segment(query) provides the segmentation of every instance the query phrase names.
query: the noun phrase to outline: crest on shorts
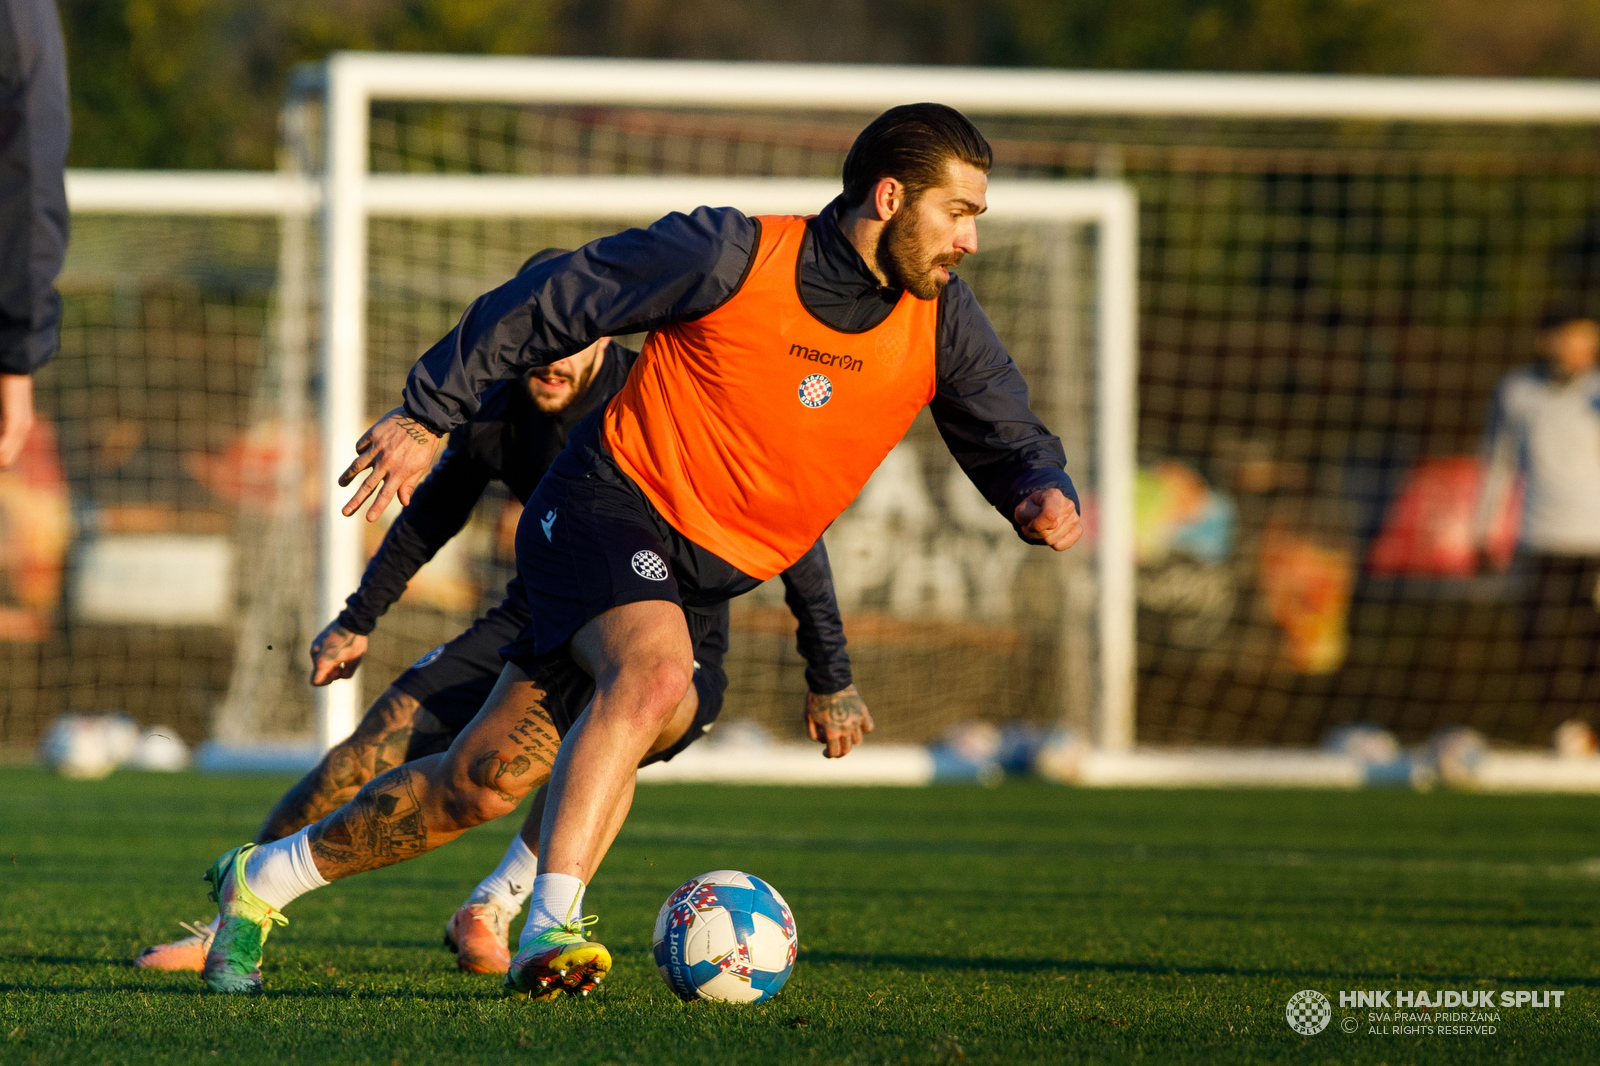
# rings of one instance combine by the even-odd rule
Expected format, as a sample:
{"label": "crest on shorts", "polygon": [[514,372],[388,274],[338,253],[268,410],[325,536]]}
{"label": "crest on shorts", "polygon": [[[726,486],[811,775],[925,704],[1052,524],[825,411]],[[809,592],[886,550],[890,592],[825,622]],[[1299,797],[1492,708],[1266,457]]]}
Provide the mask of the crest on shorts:
{"label": "crest on shorts", "polygon": [[426,667],[434,662],[441,657],[447,645],[441,644],[425,654],[412,665],[411,669],[420,669]]}
{"label": "crest on shorts", "polygon": [[632,555],[631,566],[635,573],[648,580],[655,581],[665,581],[669,575],[668,567],[663,559],[653,551],[647,550],[642,550]]}
{"label": "crest on shorts", "polygon": [[800,384],[798,394],[800,402],[806,407],[815,409],[825,405],[831,398],[833,387],[829,378],[821,374],[812,374],[805,377]]}

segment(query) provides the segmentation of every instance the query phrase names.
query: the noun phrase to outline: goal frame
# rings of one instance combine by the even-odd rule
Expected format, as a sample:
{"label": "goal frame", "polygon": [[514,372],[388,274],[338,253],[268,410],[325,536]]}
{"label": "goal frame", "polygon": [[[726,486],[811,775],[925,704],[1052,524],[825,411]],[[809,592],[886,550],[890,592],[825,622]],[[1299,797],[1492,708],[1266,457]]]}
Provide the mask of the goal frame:
{"label": "goal frame", "polygon": [[[1099,426],[1096,460],[1100,467],[1100,564],[1097,575],[1103,605],[1097,616],[1101,683],[1091,721],[1097,745],[1118,750],[1131,744],[1134,657],[1132,545],[1136,352],[1137,207],[1130,189],[1120,181],[1002,181],[990,190],[988,216],[999,220],[1091,225],[1097,228],[1095,332]],[[692,203],[733,203],[755,213],[807,213],[837,194],[837,182],[825,179],[727,179],[682,177],[548,177],[367,175],[356,200],[364,228],[367,218],[555,218],[603,215],[637,216],[643,222]],[[281,225],[276,331],[297,380],[304,380],[310,320],[307,231],[313,214],[330,210],[324,184],[297,173],[72,171],[66,176],[69,202],[76,213],[276,217]],[[325,448],[320,460],[323,488],[317,591],[317,617],[334,618],[364,567],[360,520],[339,514],[346,493],[335,482],[346,461],[339,440],[353,441],[365,428],[366,353],[360,333],[351,347],[337,348],[326,328],[320,354],[323,380],[350,379],[320,392],[318,419]],[[353,678],[316,690],[315,747],[322,752],[351,733],[361,712],[360,671]],[[365,256],[345,267],[361,273],[358,285],[341,288],[341,298],[365,301]],[[364,329],[366,308],[360,301],[348,310]]]}
{"label": "goal frame", "polygon": [[[359,527],[339,514],[335,479],[344,464],[340,442],[354,440],[364,428],[366,222],[373,213],[489,214],[547,215],[618,203],[622,194],[669,210],[690,205],[686,179],[632,178],[408,177],[368,173],[369,119],[375,101],[436,101],[518,104],[582,103],[739,109],[876,110],[917,99],[936,99],[975,114],[1169,114],[1224,117],[1417,118],[1480,122],[1587,121],[1600,115],[1600,87],[1581,82],[1309,76],[1167,75],[840,65],[376,54],[346,52],[298,73],[290,101],[321,95],[324,116],[322,409],[323,475],[330,494],[324,508],[318,615],[332,618],[360,573]],[[990,217],[1092,222],[1101,230],[1096,331],[1099,682],[1091,715],[1091,742],[1101,750],[1124,750],[1133,746],[1136,652],[1134,530],[1137,404],[1137,210],[1130,187],[1115,182],[996,182],[990,196]],[[832,198],[833,184],[777,180],[713,181],[721,200],[752,211],[808,212]],[[352,730],[361,708],[358,680],[319,690],[318,741],[332,744]]]}
{"label": "goal frame", "polygon": [[[365,428],[367,221],[373,214],[412,217],[551,217],[618,214],[618,204],[642,221],[706,202],[734,204],[751,213],[811,213],[837,195],[837,181],[790,179],[376,175],[368,171],[369,119],[375,101],[639,104],[686,106],[880,109],[912,98],[894,68],[864,68],[859,83],[832,79],[837,91],[819,97],[805,69],[761,64],[697,64],[503,57],[459,57],[338,53],[319,67],[301,69],[291,87],[290,110],[320,96],[323,108],[321,429],[323,484],[328,487],[321,527],[317,616],[333,617],[360,576],[363,559],[358,522],[341,517],[337,477],[346,463],[340,441],[354,441]],[[1098,564],[1098,679],[1090,730],[1096,746],[1120,749],[1132,745],[1135,654],[1133,528],[1137,358],[1137,209],[1129,186],[1113,181],[997,181],[989,194],[989,218],[1091,224],[1100,232],[1095,304],[1098,501],[1100,521]],[[360,675],[317,692],[317,742],[330,746],[353,730],[361,709]]]}

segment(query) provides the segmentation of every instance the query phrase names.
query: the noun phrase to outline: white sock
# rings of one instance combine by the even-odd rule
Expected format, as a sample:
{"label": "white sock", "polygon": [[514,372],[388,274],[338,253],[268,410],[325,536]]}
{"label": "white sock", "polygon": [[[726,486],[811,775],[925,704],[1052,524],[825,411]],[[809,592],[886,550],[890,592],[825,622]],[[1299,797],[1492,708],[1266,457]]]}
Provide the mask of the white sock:
{"label": "white sock", "polygon": [[522,932],[519,946],[525,946],[546,930],[580,918],[585,884],[577,878],[570,875],[555,873],[542,873],[535,878],[531,895],[529,916]]}
{"label": "white sock", "polygon": [[513,839],[499,865],[490,876],[481,881],[468,900],[467,904],[491,904],[513,915],[519,912],[531,893],[537,876],[537,857],[527,846],[519,833]]}
{"label": "white sock", "polygon": [[274,842],[257,847],[245,860],[245,878],[250,890],[271,907],[281,909],[299,896],[327,884],[318,871],[311,856],[308,825],[296,833]]}

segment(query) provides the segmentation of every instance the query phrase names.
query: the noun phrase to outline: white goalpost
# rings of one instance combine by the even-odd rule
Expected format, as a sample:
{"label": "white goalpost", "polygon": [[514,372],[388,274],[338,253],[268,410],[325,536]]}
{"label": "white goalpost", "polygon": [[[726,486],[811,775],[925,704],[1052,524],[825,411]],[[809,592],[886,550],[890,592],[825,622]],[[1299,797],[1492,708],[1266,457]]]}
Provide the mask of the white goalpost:
{"label": "white goalpost", "polygon": [[[319,616],[334,617],[358,582],[364,562],[357,519],[344,519],[339,511],[350,490],[337,488],[336,475],[349,462],[337,442],[355,439],[366,427],[363,405],[366,368],[361,330],[364,312],[365,241],[352,232],[369,217],[438,218],[536,218],[615,217],[646,223],[664,214],[701,205],[735,205],[749,214],[811,214],[838,194],[838,183],[826,180],[623,177],[599,178],[364,176],[354,187],[333,196],[326,207],[326,329],[323,353],[323,380],[335,383],[322,402],[322,439],[331,442],[322,475],[330,488],[325,509],[318,600]],[[1093,729],[1098,746],[1121,749],[1132,744],[1133,620],[1133,498],[1136,353],[1137,213],[1131,192],[1119,182],[996,182],[989,192],[988,221],[1048,225],[1088,225],[1099,234],[1095,300],[1097,447],[1099,477],[1098,630],[1100,691]],[[350,733],[362,709],[359,685],[353,680],[323,689],[318,711],[318,741],[329,746]]]}

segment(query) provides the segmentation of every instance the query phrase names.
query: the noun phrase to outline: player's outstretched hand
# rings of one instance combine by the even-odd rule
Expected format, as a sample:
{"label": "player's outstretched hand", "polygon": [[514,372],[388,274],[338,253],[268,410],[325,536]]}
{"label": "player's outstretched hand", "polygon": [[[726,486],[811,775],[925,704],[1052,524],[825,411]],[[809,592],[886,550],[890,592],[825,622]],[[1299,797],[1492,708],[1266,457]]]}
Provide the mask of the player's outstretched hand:
{"label": "player's outstretched hand", "polygon": [[413,489],[430,470],[439,439],[431,430],[406,414],[403,408],[396,408],[383,416],[356,443],[357,457],[341,475],[338,482],[341,487],[348,486],[363,469],[371,471],[341,513],[351,517],[376,490],[377,494],[367,513],[367,521],[376,521],[397,494],[403,506],[409,504]]}
{"label": "player's outstretched hand", "polygon": [[368,636],[353,633],[335,621],[327,626],[312,642],[310,652],[313,665],[311,680],[313,686],[325,686],[333,681],[351,677],[359,666],[368,647]]}
{"label": "player's outstretched hand", "polygon": [[874,730],[873,720],[855,686],[851,685],[841,691],[826,695],[808,691],[806,698],[805,717],[810,738],[825,745],[824,756],[831,758],[842,757],[863,741],[865,735]]}
{"label": "player's outstretched hand", "polygon": [[1014,513],[1015,520],[1027,537],[1042,542],[1057,551],[1064,551],[1077,542],[1083,532],[1078,511],[1072,500],[1055,487],[1034,492],[1019,504]]}

